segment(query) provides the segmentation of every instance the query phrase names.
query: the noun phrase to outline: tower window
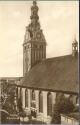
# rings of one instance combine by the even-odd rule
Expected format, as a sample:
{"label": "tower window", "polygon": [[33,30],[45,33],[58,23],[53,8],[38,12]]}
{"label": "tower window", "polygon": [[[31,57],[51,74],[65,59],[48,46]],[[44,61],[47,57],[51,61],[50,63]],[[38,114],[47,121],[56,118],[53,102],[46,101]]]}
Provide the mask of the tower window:
{"label": "tower window", "polygon": [[40,45],[40,48],[43,49],[43,45]]}
{"label": "tower window", "polygon": [[26,47],[29,48],[29,45]]}
{"label": "tower window", "polygon": [[37,48],[37,45],[34,45],[34,48]]}
{"label": "tower window", "polygon": [[24,50],[26,50],[26,46],[25,45]]}

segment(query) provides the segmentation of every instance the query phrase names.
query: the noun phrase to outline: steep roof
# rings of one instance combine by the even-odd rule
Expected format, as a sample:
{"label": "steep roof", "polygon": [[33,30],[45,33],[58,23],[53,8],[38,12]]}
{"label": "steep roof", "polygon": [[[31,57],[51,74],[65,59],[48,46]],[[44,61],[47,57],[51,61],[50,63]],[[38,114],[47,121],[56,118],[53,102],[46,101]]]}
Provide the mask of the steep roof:
{"label": "steep roof", "polygon": [[63,56],[59,57],[51,58],[44,60],[41,62],[35,65],[25,76],[22,81],[21,85],[23,86],[36,88],[45,89],[49,89],[55,91],[59,91],[74,92],[78,92],[78,57],[74,57],[71,55],[66,55],[68,56]]}

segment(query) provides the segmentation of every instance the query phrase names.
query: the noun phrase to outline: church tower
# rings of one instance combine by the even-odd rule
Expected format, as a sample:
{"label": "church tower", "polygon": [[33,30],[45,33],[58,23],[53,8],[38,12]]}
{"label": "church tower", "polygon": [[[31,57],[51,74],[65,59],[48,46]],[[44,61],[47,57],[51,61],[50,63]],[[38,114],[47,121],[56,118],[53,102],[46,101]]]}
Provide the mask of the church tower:
{"label": "church tower", "polygon": [[26,30],[24,38],[23,49],[23,74],[24,76],[26,72],[27,73],[34,65],[38,63],[42,60],[46,58],[46,41],[44,36],[43,33],[42,29],[40,27],[38,12],[39,9],[37,5],[36,1],[33,1],[33,4],[31,8],[31,14],[30,18],[31,20],[30,24],[26,27]]}

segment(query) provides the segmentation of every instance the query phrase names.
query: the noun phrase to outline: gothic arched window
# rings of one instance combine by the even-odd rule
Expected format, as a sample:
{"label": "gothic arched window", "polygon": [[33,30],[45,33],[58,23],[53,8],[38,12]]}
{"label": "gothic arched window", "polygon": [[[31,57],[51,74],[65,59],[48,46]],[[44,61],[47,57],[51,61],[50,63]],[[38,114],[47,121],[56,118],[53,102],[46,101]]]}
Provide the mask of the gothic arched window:
{"label": "gothic arched window", "polygon": [[32,90],[32,100],[35,100],[35,92],[36,91]]}
{"label": "gothic arched window", "polygon": [[39,112],[43,113],[43,94],[40,90],[39,95]]}
{"label": "gothic arched window", "polygon": [[31,107],[36,108],[35,95],[35,91],[33,89],[31,92]]}
{"label": "gothic arched window", "polygon": [[19,95],[18,94],[18,87],[16,87],[16,96],[17,100]]}
{"label": "gothic arched window", "polygon": [[25,107],[28,107],[28,90],[26,88],[25,95]]}
{"label": "gothic arched window", "polygon": [[51,116],[52,114],[52,97],[51,93],[48,93],[47,96],[47,115]]}
{"label": "gothic arched window", "polygon": [[69,99],[72,103],[73,101],[73,97],[72,93],[69,97]]}
{"label": "gothic arched window", "polygon": [[22,88],[20,88],[20,97],[22,103],[23,97]]}

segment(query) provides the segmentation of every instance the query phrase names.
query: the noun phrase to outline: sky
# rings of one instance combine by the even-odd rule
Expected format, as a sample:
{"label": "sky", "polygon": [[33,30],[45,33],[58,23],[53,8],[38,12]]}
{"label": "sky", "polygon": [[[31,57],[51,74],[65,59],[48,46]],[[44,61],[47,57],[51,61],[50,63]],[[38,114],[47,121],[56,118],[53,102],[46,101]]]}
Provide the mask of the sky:
{"label": "sky", "polygon": [[[25,31],[25,27],[30,23],[30,19],[31,11],[30,9],[32,5],[32,1],[0,1],[0,77],[18,77],[23,76],[23,43]],[[38,12],[40,24],[44,34],[47,44],[47,54],[46,52],[47,58],[48,58],[60,56],[67,55],[72,53],[72,43],[75,37],[76,37],[77,41],[79,41],[79,6],[78,1],[38,1],[37,3],[39,8],[39,12]]]}

